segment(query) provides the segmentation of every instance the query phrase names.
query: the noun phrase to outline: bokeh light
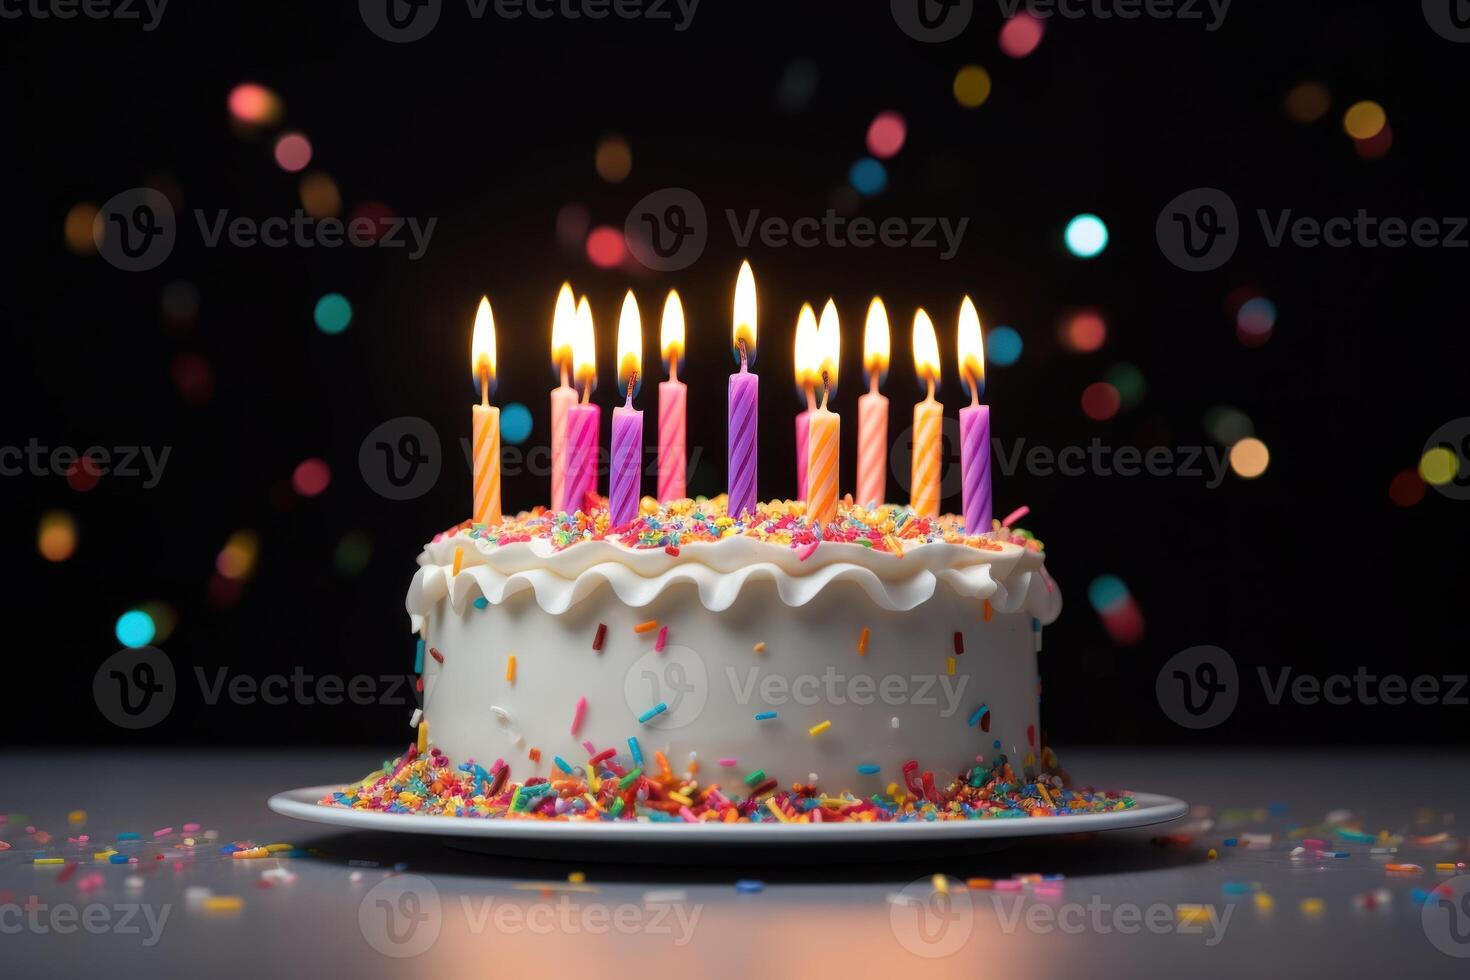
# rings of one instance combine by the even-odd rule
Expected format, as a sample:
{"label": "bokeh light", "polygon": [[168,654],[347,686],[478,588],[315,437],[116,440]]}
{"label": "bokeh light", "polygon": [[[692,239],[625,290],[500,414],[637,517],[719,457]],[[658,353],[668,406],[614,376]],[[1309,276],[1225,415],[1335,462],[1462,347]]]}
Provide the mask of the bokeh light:
{"label": "bokeh light", "polygon": [[334,564],[338,572],[345,576],[353,576],[360,573],[366,566],[371,558],[372,548],[372,540],[368,534],[360,530],[352,530],[343,535],[339,541],[334,553]]}
{"label": "bokeh light", "polygon": [[312,158],[312,145],[302,133],[292,132],[282,135],[277,141],[274,148],[274,156],[278,165],[287,172],[296,173],[308,166]]}
{"label": "bokeh light", "polygon": [[1237,409],[1223,405],[1216,405],[1206,411],[1203,418],[1203,428],[1220,445],[1233,445],[1242,439],[1254,434],[1254,426],[1249,417]]}
{"label": "bokeh light", "polygon": [[182,327],[191,325],[198,314],[200,299],[200,292],[192,283],[182,280],[175,280],[166,285],[161,295],[160,301],[161,311],[166,321],[173,325]]}
{"label": "bokeh light", "polygon": [[1331,107],[1331,95],[1327,87],[1319,82],[1309,80],[1299,83],[1288,92],[1285,101],[1285,110],[1288,118],[1298,123],[1309,124],[1317,121],[1324,117]]}
{"label": "bokeh light", "polygon": [[591,230],[586,239],[586,253],[589,260],[598,268],[614,268],[624,262],[627,252],[624,236],[620,230],[611,226],[600,226]]}
{"label": "bokeh light", "polygon": [[1377,160],[1386,156],[1393,145],[1393,130],[1391,125],[1385,124],[1378,134],[1368,139],[1354,140],[1355,152],[1362,158],[1368,160]]}
{"label": "bokeh light", "polygon": [[325,334],[334,335],[342,333],[351,325],[353,313],[350,302],[340,293],[333,292],[323,295],[314,306],[314,320],[318,329]]}
{"label": "bokeh light", "polygon": [[248,579],[253,572],[258,558],[260,544],[259,535],[253,530],[243,529],[232,533],[216,558],[215,569],[220,576],[233,582],[242,582]]}
{"label": "bokeh light", "polygon": [[1237,337],[1243,345],[1251,347],[1261,346],[1270,339],[1277,319],[1277,309],[1273,301],[1265,297],[1257,296],[1242,303],[1236,315]]}
{"label": "bokeh light", "polygon": [[91,491],[97,486],[101,478],[101,468],[93,457],[84,455],[71,463],[67,468],[66,477],[68,484],[74,491],[83,493]]}
{"label": "bokeh light", "polygon": [[809,107],[816,90],[819,79],[819,68],[814,62],[806,58],[797,58],[787,65],[778,84],[776,95],[776,102],[779,109],[786,113],[794,113],[802,111]]}
{"label": "bokeh light", "polygon": [[37,545],[38,551],[45,560],[57,563],[66,561],[74,555],[78,545],[77,525],[72,515],[65,510],[49,510],[42,515],[38,526]]}
{"label": "bokeh light", "polygon": [[1045,23],[1041,19],[1026,13],[1019,13],[1004,24],[999,32],[998,43],[1003,53],[1010,57],[1020,59],[1028,56],[1036,50],[1043,38],[1045,31]]}
{"label": "bokeh light", "polygon": [[1106,224],[1095,214],[1080,214],[1071,219],[1067,224],[1064,235],[1067,248],[1075,256],[1086,259],[1095,257],[1103,252],[1109,242],[1109,234]]}
{"label": "bokeh light", "polygon": [[558,243],[568,250],[578,252],[582,250],[590,225],[590,214],[584,205],[575,202],[564,205],[558,210],[556,218],[556,236]]}
{"label": "bokeh light", "polygon": [[1423,453],[1418,466],[1418,473],[1424,482],[1432,486],[1443,486],[1454,480],[1459,474],[1459,459],[1454,451],[1444,446],[1436,446]]}
{"label": "bokeh light", "polygon": [[141,604],[137,608],[149,616],[154,625],[154,636],[152,642],[157,643],[166,642],[171,636],[177,624],[178,618],[177,611],[170,603],[155,600]]}
{"label": "bokeh light", "polygon": [[879,159],[889,159],[901,151],[906,138],[906,122],[904,116],[895,111],[886,111],[878,114],[869,125],[866,136],[866,144],[870,154]]}
{"label": "bokeh light", "polygon": [[630,146],[622,136],[610,135],[599,141],[595,149],[594,162],[596,171],[600,178],[610,183],[620,183],[630,175],[632,164],[632,155]]}
{"label": "bokeh light", "polygon": [[207,362],[201,355],[193,352],[181,352],[173,357],[170,363],[170,375],[182,398],[187,404],[197,407],[207,404],[212,398],[214,390],[214,379],[212,371]]}
{"label": "bokeh light", "polygon": [[308,458],[297,465],[292,474],[292,487],[298,495],[308,498],[318,496],[328,488],[331,478],[330,469],[324,460],[317,458]]}
{"label": "bokeh light", "polygon": [[1062,321],[1059,331],[1059,339],[1064,348],[1076,353],[1089,353],[1100,349],[1106,341],[1107,329],[1105,321],[1097,311],[1085,310],[1073,313]]}
{"label": "bokeh light", "polygon": [[849,180],[853,188],[860,194],[866,197],[870,197],[880,193],[887,185],[887,173],[882,163],[870,157],[864,157],[854,163],[849,172]]}
{"label": "bokeh light", "polygon": [[312,217],[319,218],[333,217],[340,213],[342,202],[340,191],[334,179],[328,174],[321,172],[314,172],[303,176],[299,186],[299,194],[303,209]]}
{"label": "bokeh light", "polygon": [[368,231],[366,237],[376,242],[386,233],[389,227],[389,223],[396,215],[393,209],[383,202],[374,200],[369,200],[361,203],[354,208],[348,219],[348,223],[357,222],[363,219],[371,223],[371,227]]}
{"label": "bokeh light", "polygon": [[250,125],[273,125],[279,122],[284,112],[284,104],[273,90],[257,83],[241,83],[231,90],[228,97],[228,106],[231,116],[237,121]]}
{"label": "bokeh light", "polygon": [[1344,115],[1343,125],[1349,136],[1356,140],[1369,140],[1377,136],[1387,124],[1386,112],[1381,105],[1372,101],[1361,101],[1352,105]]}
{"label": "bokeh light", "polygon": [[1231,448],[1229,455],[1230,466],[1237,475],[1245,479],[1253,479],[1262,475],[1268,469],[1270,457],[1268,447],[1260,440],[1254,437],[1246,437],[1236,442]]}
{"label": "bokeh light", "polygon": [[1412,469],[1405,469],[1397,474],[1390,482],[1389,495],[1392,502],[1398,506],[1405,508],[1415,506],[1423,500],[1427,491],[1427,485],[1418,473]]}
{"label": "bokeh light", "polygon": [[525,441],[530,435],[533,419],[530,411],[524,404],[516,402],[505,405],[500,411],[500,431],[502,441],[512,445],[517,445]]}
{"label": "bokeh light", "polygon": [[1123,580],[1116,575],[1105,574],[1097,577],[1088,585],[1088,596],[1089,602],[1101,619],[1105,629],[1114,642],[1125,646],[1135,644],[1141,640],[1144,632],[1144,621],[1140,610]]}
{"label": "bokeh light", "polygon": [[991,330],[984,338],[986,364],[1005,367],[1015,364],[1020,358],[1024,345],[1020,335],[1013,327],[1002,325]]}
{"label": "bokeh light", "polygon": [[96,253],[96,240],[94,236],[94,225],[98,212],[97,206],[90,202],[79,202],[69,209],[64,220],[64,239],[69,250],[80,256],[90,256]]}
{"label": "bokeh light", "polygon": [[151,616],[139,608],[125,611],[115,623],[115,634],[118,641],[128,648],[138,648],[146,646],[153,641],[155,634],[155,625]]}
{"label": "bokeh light", "polygon": [[1120,363],[1115,365],[1106,372],[1104,380],[1117,391],[1123,408],[1132,408],[1141,402],[1147,389],[1142,371],[1134,365],[1127,363]]}
{"label": "bokeh light", "polygon": [[987,101],[992,91],[992,80],[987,70],[978,65],[970,64],[959,69],[953,80],[953,93],[958,104],[967,109],[977,108]]}
{"label": "bokeh light", "polygon": [[1081,398],[1081,406],[1084,414],[1095,421],[1106,421],[1116,415],[1121,406],[1121,397],[1118,389],[1106,382],[1095,382],[1084,389]]}

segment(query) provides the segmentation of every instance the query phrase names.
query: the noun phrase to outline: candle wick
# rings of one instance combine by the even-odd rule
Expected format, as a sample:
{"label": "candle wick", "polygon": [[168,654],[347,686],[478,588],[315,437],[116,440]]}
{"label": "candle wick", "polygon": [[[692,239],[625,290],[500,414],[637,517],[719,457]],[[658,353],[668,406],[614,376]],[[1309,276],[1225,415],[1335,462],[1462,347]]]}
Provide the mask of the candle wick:
{"label": "candle wick", "polygon": [[827,410],[829,392],[830,386],[829,374],[825,369],[821,372],[823,388],[821,407],[823,411]]}
{"label": "candle wick", "polygon": [[927,378],[928,386],[927,400],[933,401],[935,396],[935,381],[932,374]]}
{"label": "candle wick", "polygon": [[670,360],[669,379],[672,382],[678,382],[678,369],[679,359],[677,354],[671,354]]}
{"label": "candle wick", "polygon": [[879,395],[879,384],[880,372],[875,370],[870,374],[870,393],[874,395]]}
{"label": "candle wick", "polygon": [[487,368],[482,367],[480,373],[480,383],[481,407],[488,407],[489,381],[489,372]]}
{"label": "candle wick", "polygon": [[631,405],[631,401],[636,383],[638,378],[638,371],[630,372],[626,388],[626,399],[628,404]]}
{"label": "candle wick", "polygon": [[803,385],[808,411],[814,411],[816,407],[815,395],[813,386],[809,384]]}
{"label": "candle wick", "polygon": [[561,385],[564,387],[570,387],[569,380],[569,372],[565,360],[562,360],[560,364],[560,371]]}
{"label": "candle wick", "polygon": [[581,394],[581,403],[586,404],[590,403],[591,382],[590,378],[583,382]]}
{"label": "candle wick", "polygon": [[739,350],[740,362],[740,370],[743,374],[747,369],[747,345],[744,338],[738,338],[737,345]]}
{"label": "candle wick", "polygon": [[973,376],[969,378],[972,401],[971,403],[972,407],[978,407],[980,402],[981,382],[977,381]]}

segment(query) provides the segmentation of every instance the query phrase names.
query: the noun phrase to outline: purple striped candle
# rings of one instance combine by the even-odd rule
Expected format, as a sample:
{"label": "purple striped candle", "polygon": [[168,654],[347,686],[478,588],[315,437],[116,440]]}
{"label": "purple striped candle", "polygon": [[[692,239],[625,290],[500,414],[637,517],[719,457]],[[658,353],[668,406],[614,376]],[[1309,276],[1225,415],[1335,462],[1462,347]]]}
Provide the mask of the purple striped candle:
{"label": "purple striped candle", "polygon": [[757,473],[757,431],[759,378],[749,371],[743,341],[741,341],[741,370],[729,377],[728,398],[728,513],[734,518],[745,512],[755,513]]}
{"label": "purple striped candle", "polygon": [[626,403],[613,411],[609,485],[609,506],[611,527],[618,528],[637,518],[641,494],[641,480],[643,437],[643,412],[632,407],[634,380],[628,382]]}
{"label": "purple striped candle", "polygon": [[991,529],[993,516],[990,441],[990,407],[983,404],[974,404],[960,411],[962,470],[963,492],[962,497],[964,522],[968,534],[988,533]]}

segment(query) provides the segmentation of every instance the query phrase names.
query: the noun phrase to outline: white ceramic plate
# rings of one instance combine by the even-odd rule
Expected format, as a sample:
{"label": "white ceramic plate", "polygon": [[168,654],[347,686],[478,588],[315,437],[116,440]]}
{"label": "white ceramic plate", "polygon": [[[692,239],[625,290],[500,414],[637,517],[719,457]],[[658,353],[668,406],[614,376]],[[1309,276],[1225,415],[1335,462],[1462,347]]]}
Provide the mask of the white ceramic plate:
{"label": "white ceramic plate", "polygon": [[[319,786],[286,791],[269,798],[268,807],[281,815],[353,830],[398,832],[488,841],[559,844],[582,842],[702,846],[746,843],[760,845],[868,843],[877,842],[937,843],[1072,834],[1143,827],[1174,820],[1187,814],[1188,804],[1175,798],[1149,793],[1132,793],[1137,805],[1128,810],[1030,819],[981,819],[960,821],[808,824],[757,823],[660,823],[629,821],[574,822],[464,818],[373,812],[320,805],[317,801],[340,786]],[[466,846],[475,847],[470,841],[453,840]]]}

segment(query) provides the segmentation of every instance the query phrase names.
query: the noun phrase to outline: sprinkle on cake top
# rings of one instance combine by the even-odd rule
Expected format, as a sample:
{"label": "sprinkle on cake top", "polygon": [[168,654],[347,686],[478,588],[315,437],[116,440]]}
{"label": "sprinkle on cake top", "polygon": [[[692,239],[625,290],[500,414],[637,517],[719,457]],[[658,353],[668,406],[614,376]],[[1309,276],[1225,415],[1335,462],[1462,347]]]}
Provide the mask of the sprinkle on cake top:
{"label": "sprinkle on cake top", "polygon": [[573,513],[552,511],[539,507],[489,527],[466,521],[436,536],[435,541],[463,535],[499,546],[545,539],[559,552],[585,541],[611,541],[639,550],[662,549],[676,555],[681,546],[739,537],[753,538],[809,554],[821,543],[847,543],[902,557],[905,547],[941,542],[1000,552],[1003,542],[1040,552],[1044,545],[1027,531],[994,521],[986,533],[969,533],[959,516],[919,517],[909,508],[888,503],[870,510],[847,501],[838,503],[836,519],[826,524],[807,518],[803,501],[778,500],[757,504],[756,515],[730,516],[725,495],[661,503],[648,496],[642,499],[638,518],[622,526],[611,527],[605,498],[597,498],[594,507]]}

